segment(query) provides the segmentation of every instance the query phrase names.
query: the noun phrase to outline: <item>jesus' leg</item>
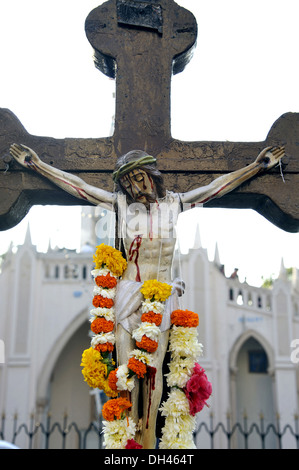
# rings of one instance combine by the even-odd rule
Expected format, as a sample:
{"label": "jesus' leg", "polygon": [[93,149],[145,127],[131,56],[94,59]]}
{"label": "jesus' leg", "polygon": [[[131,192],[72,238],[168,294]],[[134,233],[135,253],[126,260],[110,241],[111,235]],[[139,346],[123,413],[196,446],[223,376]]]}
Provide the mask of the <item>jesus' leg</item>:
{"label": "jesus' leg", "polygon": [[142,431],[142,439],[141,443],[144,449],[155,449],[156,445],[156,421],[163,390],[163,373],[162,371],[163,363],[167,350],[169,335],[169,331],[165,331],[160,336],[158,349],[153,355],[153,368],[148,371],[147,378],[143,379],[143,408]]}
{"label": "jesus' leg", "polygon": [[[117,362],[117,366],[123,365],[128,363],[129,357],[130,352],[135,349],[135,340],[133,340],[131,334],[124,329],[121,324],[118,324],[115,332],[116,342]],[[120,395],[127,398],[132,404],[132,408],[130,410],[128,414],[132,418],[136,425],[138,425],[139,419],[138,407],[139,393],[139,382],[137,378],[135,378],[135,386],[131,392],[121,392]],[[139,433],[136,433],[135,441],[139,442]]]}

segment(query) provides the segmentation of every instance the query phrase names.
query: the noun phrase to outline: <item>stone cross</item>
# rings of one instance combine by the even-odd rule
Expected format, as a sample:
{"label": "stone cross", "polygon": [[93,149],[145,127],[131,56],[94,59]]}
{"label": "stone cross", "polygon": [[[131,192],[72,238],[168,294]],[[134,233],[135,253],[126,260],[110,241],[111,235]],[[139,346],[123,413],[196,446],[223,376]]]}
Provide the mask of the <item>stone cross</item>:
{"label": "stone cross", "polygon": [[283,230],[294,232],[299,230],[299,113],[286,113],[274,123],[264,142],[239,143],[235,142],[184,142],[172,138],[170,127],[170,101],[171,75],[182,71],[189,60],[197,38],[197,23],[192,13],[179,6],[172,0],[109,0],[93,10],[87,17],[85,26],[87,37],[94,49],[96,66],[105,74],[116,79],[116,107],[114,136],[105,138],[72,138],[58,139],[30,135],[12,112],[6,109],[0,109],[0,230],[5,230],[17,224],[34,204],[82,205],[82,201],[78,200],[32,172],[21,167],[11,160],[8,147],[15,142],[24,144],[34,149],[45,163],[79,176],[89,184],[112,191],[112,174],[117,156],[133,149],[142,149],[157,157],[158,166],[165,178],[165,187],[176,192],[183,192],[205,185],[222,174],[228,173],[247,165],[265,146],[284,145],[286,150],[282,179],[279,168],[250,181],[231,193],[205,204],[210,207],[253,208]]}

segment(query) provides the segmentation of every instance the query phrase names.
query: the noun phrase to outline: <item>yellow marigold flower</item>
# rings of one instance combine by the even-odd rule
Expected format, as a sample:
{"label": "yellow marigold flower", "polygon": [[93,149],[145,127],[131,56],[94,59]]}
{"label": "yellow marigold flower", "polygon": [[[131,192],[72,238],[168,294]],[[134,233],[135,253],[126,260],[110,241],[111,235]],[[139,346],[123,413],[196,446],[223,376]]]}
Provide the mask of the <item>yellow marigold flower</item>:
{"label": "yellow marigold flower", "polygon": [[95,269],[100,269],[105,266],[116,276],[120,277],[127,266],[127,261],[123,258],[122,253],[118,250],[110,246],[102,244],[97,247],[96,252],[93,258],[95,265]]}
{"label": "yellow marigold flower", "polygon": [[104,391],[108,397],[113,397],[117,396],[117,392],[113,391],[109,386],[107,377],[108,373],[107,365],[103,361],[101,353],[91,347],[91,348],[85,350],[82,355],[81,367],[83,367],[82,373],[84,377],[84,379],[90,387],[94,388],[98,388]]}
{"label": "yellow marigold flower", "polygon": [[157,301],[165,301],[171,294],[172,288],[169,284],[160,282],[156,280],[149,280],[144,282],[141,291],[145,298]]}
{"label": "yellow marigold flower", "polygon": [[109,380],[105,380],[105,382],[104,380],[101,387],[100,387],[108,397],[114,398],[118,396],[118,391],[116,391],[110,388],[108,381]]}
{"label": "yellow marigold flower", "polygon": [[82,355],[81,367],[83,367],[82,373],[86,382],[87,382],[90,387],[94,388],[98,388],[100,384],[107,375],[107,366],[101,362],[102,358],[101,354],[97,350],[90,348],[84,351]]}

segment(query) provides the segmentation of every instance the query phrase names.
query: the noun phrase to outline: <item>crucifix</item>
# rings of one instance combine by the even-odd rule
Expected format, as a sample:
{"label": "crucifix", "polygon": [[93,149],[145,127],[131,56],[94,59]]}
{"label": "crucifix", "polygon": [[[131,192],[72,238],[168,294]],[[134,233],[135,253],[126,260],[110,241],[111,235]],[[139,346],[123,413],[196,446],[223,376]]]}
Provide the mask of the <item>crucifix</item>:
{"label": "crucifix", "polygon": [[[299,230],[298,206],[299,193],[293,190],[298,182],[298,162],[299,114],[286,113],[276,121],[264,142],[248,143],[216,142],[182,142],[172,138],[170,127],[170,87],[172,74],[182,72],[189,60],[197,38],[197,26],[194,16],[171,0],[149,1],[109,0],[91,12],[86,19],[86,34],[95,52],[95,64],[103,73],[116,80],[116,98],[115,129],[113,137],[94,139],[52,139],[29,135],[14,115],[9,110],[0,110],[1,141],[0,148],[3,156],[11,144],[11,154],[22,166],[12,163],[6,154],[3,159],[3,171],[9,164],[9,171],[1,173],[0,228],[4,230],[18,223],[33,204],[97,204],[118,205],[121,217],[125,202],[117,195],[113,181],[131,201],[143,203],[148,211],[144,215],[145,227],[148,223],[150,210],[159,210],[161,200],[174,203],[174,212],[179,213],[185,204],[200,204],[211,207],[253,208],[282,229],[293,232]],[[170,236],[162,240],[146,228],[149,236],[135,233],[123,238],[126,253],[130,256],[130,251],[139,252],[139,265],[133,257],[123,280],[138,282],[158,275],[162,281],[169,281],[174,243]],[[140,439],[145,448],[153,448],[155,439],[154,429],[161,385],[158,377],[157,393],[152,398],[150,425],[143,429]],[[131,348],[130,319],[126,318],[118,324],[119,356],[125,356],[127,349]],[[148,168],[156,162],[165,182],[158,191],[158,181]],[[167,349],[168,331],[167,324],[162,333],[160,349],[162,357]],[[283,182],[277,165],[283,156],[285,182]],[[161,364],[161,358],[157,357],[157,365]],[[149,253],[160,253],[150,258]],[[158,230],[164,230],[164,226],[157,226]],[[15,141],[24,145],[12,145]],[[132,153],[133,149],[143,149]],[[172,192],[165,192],[168,187]]]}
{"label": "crucifix", "polygon": [[113,188],[112,178],[106,177],[112,174],[117,157],[134,148],[140,148],[156,156],[167,187],[181,192],[207,184],[219,176],[235,170],[251,162],[253,155],[257,155],[263,147],[285,144],[286,156],[283,160],[285,185],[276,169],[222,197],[205,203],[206,207],[253,208],[277,226],[287,231],[296,232],[299,228],[298,210],[299,194],[294,190],[298,185],[298,167],[299,113],[287,113],[278,118],[271,128],[264,142],[183,142],[172,138],[170,127],[170,98],[171,76],[182,71],[190,59],[197,39],[197,25],[194,16],[172,0],[142,1],[110,0],[92,11],[86,19],[86,34],[95,51],[95,64],[106,75],[116,79],[115,131],[112,137],[91,139],[71,138],[59,139],[30,135],[10,110],[0,108],[0,230],[6,230],[19,223],[33,204],[78,205],[77,199],[16,164],[8,153],[9,146],[15,142],[20,142],[34,149],[45,163],[80,176],[87,182],[108,190]]}

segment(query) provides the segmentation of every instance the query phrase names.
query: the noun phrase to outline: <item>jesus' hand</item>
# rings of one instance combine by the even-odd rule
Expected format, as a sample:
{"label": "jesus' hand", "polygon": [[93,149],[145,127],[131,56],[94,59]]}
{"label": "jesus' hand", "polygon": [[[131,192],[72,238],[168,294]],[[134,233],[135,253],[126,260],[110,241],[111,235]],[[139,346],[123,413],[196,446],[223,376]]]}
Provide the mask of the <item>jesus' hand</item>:
{"label": "jesus' hand", "polygon": [[280,163],[281,159],[285,156],[285,151],[284,147],[266,147],[258,156],[255,162],[261,164],[262,168],[266,169],[270,169]]}
{"label": "jesus' hand", "polygon": [[22,165],[22,166],[27,167],[33,164],[34,163],[39,163],[40,161],[39,157],[38,156],[33,150],[28,147],[24,145],[16,144],[12,144],[10,148],[10,153],[16,161]]}

